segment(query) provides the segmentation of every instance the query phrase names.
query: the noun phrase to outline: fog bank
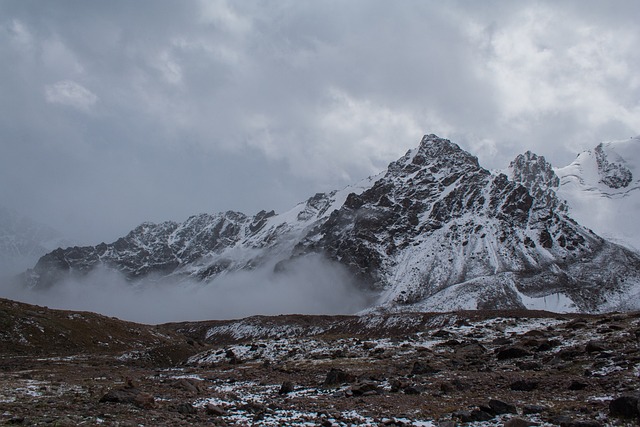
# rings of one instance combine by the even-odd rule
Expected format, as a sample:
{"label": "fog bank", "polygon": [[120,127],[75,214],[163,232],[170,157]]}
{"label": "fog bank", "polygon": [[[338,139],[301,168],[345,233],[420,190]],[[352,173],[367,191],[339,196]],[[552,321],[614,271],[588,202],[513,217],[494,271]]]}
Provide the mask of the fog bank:
{"label": "fog bank", "polygon": [[300,258],[288,264],[283,271],[274,272],[273,264],[255,270],[234,272],[207,283],[185,280],[129,283],[120,273],[105,269],[97,269],[81,279],[68,280],[45,290],[31,290],[3,285],[0,289],[0,296],[11,299],[53,308],[96,312],[102,314],[136,322],[152,324],[177,321],[226,319],[239,318],[255,315],[301,314],[351,314],[363,309],[373,302],[375,296],[359,288],[344,267],[314,255]]}

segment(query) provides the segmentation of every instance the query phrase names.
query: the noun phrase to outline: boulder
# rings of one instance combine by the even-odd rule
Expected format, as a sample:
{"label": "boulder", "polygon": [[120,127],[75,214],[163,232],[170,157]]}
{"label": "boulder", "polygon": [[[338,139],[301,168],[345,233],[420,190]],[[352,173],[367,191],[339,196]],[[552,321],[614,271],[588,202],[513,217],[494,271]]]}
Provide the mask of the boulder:
{"label": "boulder", "polygon": [[355,381],[356,377],[352,374],[345,371],[341,369],[335,368],[331,368],[327,375],[323,384],[325,386],[331,386],[340,385],[346,383],[351,383]]}
{"label": "boulder", "polygon": [[610,415],[616,417],[629,418],[633,418],[640,419],[640,410],[639,405],[640,401],[638,395],[624,395],[614,399],[610,402],[609,407]]}

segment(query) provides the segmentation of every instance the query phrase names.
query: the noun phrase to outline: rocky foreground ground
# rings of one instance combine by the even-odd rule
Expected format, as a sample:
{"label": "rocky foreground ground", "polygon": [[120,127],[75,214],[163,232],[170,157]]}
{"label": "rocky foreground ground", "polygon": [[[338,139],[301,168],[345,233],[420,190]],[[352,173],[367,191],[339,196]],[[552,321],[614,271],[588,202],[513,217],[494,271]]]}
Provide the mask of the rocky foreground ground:
{"label": "rocky foreground ground", "polygon": [[362,316],[297,316],[255,317],[236,321],[196,322],[153,326],[130,323],[89,313],[51,310],[0,299],[0,423],[11,425],[75,426],[80,425],[126,426],[190,425],[249,426],[456,426],[577,426],[639,425],[638,397],[640,366],[640,314],[566,315],[527,311],[499,311],[440,313],[373,313]]}

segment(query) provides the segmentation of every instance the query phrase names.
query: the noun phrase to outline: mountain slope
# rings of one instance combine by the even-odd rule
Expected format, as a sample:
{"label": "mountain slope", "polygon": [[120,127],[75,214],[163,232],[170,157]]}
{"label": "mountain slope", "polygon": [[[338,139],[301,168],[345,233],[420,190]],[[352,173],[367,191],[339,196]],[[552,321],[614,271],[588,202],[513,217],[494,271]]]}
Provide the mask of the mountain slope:
{"label": "mountain slope", "polygon": [[635,254],[602,239],[567,216],[562,202],[556,198],[552,188],[559,181],[548,163],[529,152],[511,164],[511,180],[503,174],[492,174],[478,165],[477,159],[447,140],[430,135],[423,138],[420,147],[390,165],[386,175],[360,195],[354,195],[320,227],[298,246],[298,254],[320,251],[348,266],[365,282],[373,284],[383,292],[379,304],[390,307],[409,304],[415,309],[436,310],[519,307],[524,308],[550,308],[545,300],[563,299],[564,310],[594,311],[619,306],[618,294],[636,293],[640,275],[640,258]]}
{"label": "mountain slope", "polygon": [[289,256],[293,247],[309,228],[322,221],[334,210],[343,204],[348,195],[360,192],[371,185],[375,178],[368,178],[355,185],[325,194],[319,193],[285,213],[277,215],[273,212],[262,211],[252,217],[239,212],[194,215],[181,224],[170,221],[158,224],[144,223],[134,229],[126,236],[110,244],[102,243],[96,246],[76,247],[55,250],[42,257],[26,275],[29,286],[45,288],[69,277],[82,277],[96,268],[103,267],[119,271],[129,280],[145,279],[153,275],[154,280],[169,280],[173,282],[188,280],[207,281],[230,272],[273,263]]}
{"label": "mountain slope", "polygon": [[555,170],[561,181],[558,193],[559,197],[567,200],[571,216],[600,235],[634,250],[640,250],[640,228],[636,217],[640,209],[640,136],[629,140],[603,143],[593,149],[581,153],[570,165]]}
{"label": "mountain slope", "polygon": [[[318,194],[283,215],[261,212],[252,217],[236,212],[197,215],[182,223],[143,224],[114,243],[92,247],[60,249],[43,256],[26,278],[32,287],[48,287],[66,278],[81,276],[101,266],[121,271],[129,280],[210,281],[234,271],[266,267],[282,273],[299,257],[319,254],[346,267],[364,288],[380,293],[377,305],[392,309],[433,310],[517,308],[533,308],[592,312],[616,309],[632,309],[640,291],[640,255],[605,240],[570,218],[567,204],[555,195],[561,180],[544,158],[529,152],[514,159],[506,174],[490,172],[480,166],[477,159],[450,141],[427,134],[417,147],[389,166],[384,173],[343,190]],[[625,183],[629,175],[614,166],[607,166],[611,183]]]}

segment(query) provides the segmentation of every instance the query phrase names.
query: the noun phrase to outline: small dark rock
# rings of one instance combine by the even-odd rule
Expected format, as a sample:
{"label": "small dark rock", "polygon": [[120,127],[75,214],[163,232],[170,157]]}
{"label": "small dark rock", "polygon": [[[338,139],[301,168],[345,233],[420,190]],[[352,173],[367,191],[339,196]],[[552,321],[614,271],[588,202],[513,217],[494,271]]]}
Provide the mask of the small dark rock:
{"label": "small dark rock", "polygon": [[544,406],[531,404],[527,404],[522,407],[522,411],[523,415],[538,414],[546,411],[548,408]]}
{"label": "small dark rock", "polygon": [[602,427],[602,424],[596,421],[590,421],[592,420],[587,421],[583,420],[572,420],[568,421],[559,423],[561,427]]}
{"label": "small dark rock", "polygon": [[603,343],[595,341],[590,341],[586,344],[585,349],[586,353],[600,352],[605,351],[606,349],[605,345]]}
{"label": "small dark rock", "polygon": [[325,386],[333,386],[348,383],[355,381],[355,376],[343,370],[335,368],[331,368],[327,375],[323,384]]}
{"label": "small dark rock", "polygon": [[588,384],[583,382],[577,381],[573,380],[575,381],[572,381],[568,388],[569,390],[576,391],[582,390],[588,387]]}
{"label": "small dark rock", "polygon": [[496,415],[505,414],[517,414],[517,410],[515,406],[511,404],[495,399],[490,399],[487,406],[491,409],[492,413]]}
{"label": "small dark rock", "polygon": [[414,375],[428,374],[432,374],[440,372],[440,370],[434,367],[428,363],[420,361],[415,361],[411,373]]}
{"label": "small dark rock", "polygon": [[610,415],[615,417],[632,418],[640,418],[639,404],[639,400],[638,396],[632,395],[624,395],[615,399],[610,402],[609,407]]}
{"label": "small dark rock", "polygon": [[419,395],[421,392],[421,388],[419,387],[413,386],[409,386],[404,389],[404,393],[408,395]]}
{"label": "small dark rock", "polygon": [[177,412],[184,415],[195,414],[197,413],[197,410],[192,404],[185,402],[177,404],[174,408],[175,412]]}
{"label": "small dark rock", "polygon": [[519,418],[511,418],[511,419],[504,423],[504,427],[524,427],[537,426],[538,424],[534,422],[526,420]]}
{"label": "small dark rock", "polygon": [[355,396],[362,396],[366,395],[367,396],[372,395],[380,393],[378,387],[375,383],[369,382],[364,383],[360,383],[353,385],[350,389],[354,397]]}
{"label": "small dark rock", "polygon": [[207,404],[205,407],[206,414],[212,416],[222,416],[226,414],[226,411],[222,408],[218,406],[211,404]]}
{"label": "small dark rock", "polygon": [[184,378],[180,379],[179,379],[172,384],[172,387],[177,389],[181,389],[189,392],[193,394],[195,394],[199,393],[200,389],[198,385],[194,381]]}
{"label": "small dark rock", "polygon": [[290,393],[294,391],[295,387],[292,381],[284,381],[281,386],[278,392],[281,395]]}
{"label": "small dark rock", "polygon": [[488,421],[494,418],[492,415],[482,410],[477,409],[472,411],[457,411],[452,414],[453,417],[458,419],[461,422],[465,422]]}
{"label": "small dark rock", "polygon": [[514,391],[526,391],[526,392],[535,390],[538,386],[538,383],[536,382],[524,380],[519,380],[510,384],[510,389]]}
{"label": "small dark rock", "polygon": [[512,347],[504,347],[496,350],[496,356],[498,360],[504,360],[516,358],[520,358],[530,356],[530,353],[525,349],[521,347],[514,346]]}
{"label": "small dark rock", "polygon": [[516,363],[516,365],[520,370],[526,371],[530,371],[532,370],[537,371],[542,369],[542,365],[540,363],[533,361],[520,361]]}

